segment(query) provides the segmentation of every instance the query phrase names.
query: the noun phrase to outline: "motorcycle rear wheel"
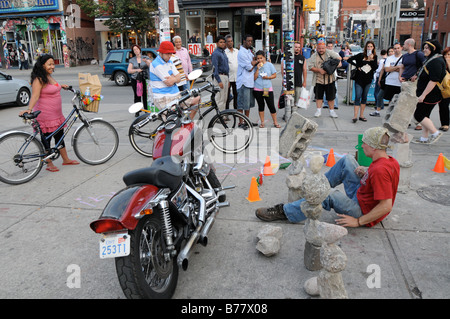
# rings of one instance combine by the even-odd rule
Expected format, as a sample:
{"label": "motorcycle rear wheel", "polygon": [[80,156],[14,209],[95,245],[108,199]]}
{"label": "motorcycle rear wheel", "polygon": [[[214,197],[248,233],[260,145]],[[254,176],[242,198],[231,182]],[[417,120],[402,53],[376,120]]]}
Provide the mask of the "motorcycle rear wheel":
{"label": "motorcycle rear wheel", "polygon": [[116,258],[116,269],[123,292],[128,299],[167,299],[172,297],[176,288],[178,279],[178,266],[175,259],[171,257],[170,261],[166,261],[164,257],[163,246],[165,246],[164,240],[162,234],[162,222],[159,215],[155,212],[142,218],[135,229],[129,233],[131,242],[130,241],[131,248],[130,255],[124,257]]}

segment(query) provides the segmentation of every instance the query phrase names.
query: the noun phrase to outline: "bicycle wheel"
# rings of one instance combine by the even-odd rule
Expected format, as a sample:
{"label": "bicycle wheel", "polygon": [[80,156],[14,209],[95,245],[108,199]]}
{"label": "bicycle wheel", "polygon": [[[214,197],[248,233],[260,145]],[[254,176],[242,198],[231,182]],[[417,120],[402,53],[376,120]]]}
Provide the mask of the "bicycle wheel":
{"label": "bicycle wheel", "polygon": [[15,185],[25,183],[31,180],[39,173],[43,166],[43,162],[41,157],[44,153],[44,148],[41,142],[28,133],[22,132],[11,132],[3,136],[0,140],[0,179],[2,182]]}
{"label": "bicycle wheel", "polygon": [[117,150],[119,143],[119,138],[116,129],[109,123],[100,119],[95,119],[90,121],[89,125],[85,124],[74,133],[73,140],[73,146],[76,156],[82,161],[87,164],[94,165],[103,164],[112,158]]}
{"label": "bicycle wheel", "polygon": [[215,148],[224,153],[234,154],[244,150],[250,145],[254,135],[254,130],[251,122],[245,115],[235,110],[229,110],[227,111],[223,111],[213,117],[208,126],[208,138]]}
{"label": "bicycle wheel", "polygon": [[152,157],[153,147],[154,143],[154,139],[156,135],[157,129],[163,122],[159,119],[152,121],[152,120],[149,114],[144,114],[134,120],[130,126],[129,131],[129,139],[132,146],[138,153],[144,156],[148,157]]}

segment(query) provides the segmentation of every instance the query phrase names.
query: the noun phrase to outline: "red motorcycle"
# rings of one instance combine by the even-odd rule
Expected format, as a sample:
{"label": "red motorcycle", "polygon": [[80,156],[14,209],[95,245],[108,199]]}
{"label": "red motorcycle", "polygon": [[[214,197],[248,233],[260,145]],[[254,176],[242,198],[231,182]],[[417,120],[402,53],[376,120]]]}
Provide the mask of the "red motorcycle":
{"label": "red motorcycle", "polygon": [[92,230],[102,235],[100,242],[100,258],[115,258],[116,269],[120,284],[127,298],[171,298],[177,286],[179,266],[184,270],[188,269],[189,256],[194,245],[200,243],[206,246],[208,242],[208,234],[214,223],[220,207],[228,206],[225,192],[216,176],[214,167],[207,162],[204,150],[202,130],[189,118],[189,111],[180,107],[189,97],[197,96],[204,90],[215,90],[210,83],[200,88],[188,91],[179,99],[152,116],[154,120],[163,121],[156,134],[153,149],[153,162],[150,167],[138,169],[128,173],[123,177],[126,187],[118,192],[107,204],[98,220],[91,223]]}

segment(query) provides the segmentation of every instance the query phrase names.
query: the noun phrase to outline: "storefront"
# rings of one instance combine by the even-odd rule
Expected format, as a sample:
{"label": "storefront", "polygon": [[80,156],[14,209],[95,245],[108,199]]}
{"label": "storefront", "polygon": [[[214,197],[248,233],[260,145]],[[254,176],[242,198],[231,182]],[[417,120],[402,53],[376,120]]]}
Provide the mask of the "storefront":
{"label": "storefront", "polygon": [[7,68],[20,66],[21,62],[20,57],[24,51],[28,53],[28,60],[30,65],[33,65],[37,58],[44,53],[53,54],[56,64],[62,64],[66,67],[70,67],[69,52],[67,44],[65,20],[60,1],[56,0],[28,1],[6,1],[0,0],[0,33],[2,40],[2,66]]}
{"label": "storefront", "polygon": [[[266,22],[265,15],[265,1],[223,1],[179,0],[181,26],[179,35],[182,37],[183,43],[187,47],[195,49],[190,52],[200,56],[204,48],[210,51],[214,49],[214,44],[217,36],[231,34],[234,39],[235,46],[239,46],[242,41],[243,34],[249,34],[253,36],[255,49],[263,49],[265,38],[265,27]],[[274,54],[282,48],[282,24],[281,1],[271,1],[270,6],[270,33],[269,37],[271,54]],[[302,12],[301,1],[295,1],[296,13],[295,17],[297,30],[301,29],[304,24],[301,12]],[[296,32],[297,40],[301,39],[301,32]]]}

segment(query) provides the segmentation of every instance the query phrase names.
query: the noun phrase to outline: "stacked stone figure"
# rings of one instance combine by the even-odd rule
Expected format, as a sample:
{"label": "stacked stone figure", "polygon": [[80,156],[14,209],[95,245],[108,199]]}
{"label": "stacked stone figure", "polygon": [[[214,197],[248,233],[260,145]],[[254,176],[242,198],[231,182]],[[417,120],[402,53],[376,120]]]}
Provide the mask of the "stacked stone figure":
{"label": "stacked stone figure", "polygon": [[307,218],[304,229],[304,233],[306,239],[304,255],[304,263],[306,268],[311,271],[319,270],[322,268],[320,260],[320,249],[322,245],[322,240],[319,235],[318,231],[319,219],[322,212],[322,203],[328,195],[330,190],[330,186],[328,181],[324,174],[320,174],[320,171],[323,165],[324,160],[322,155],[318,154],[313,154],[309,160],[310,169],[306,174],[300,189],[301,195],[306,200],[301,203],[301,210]]}

